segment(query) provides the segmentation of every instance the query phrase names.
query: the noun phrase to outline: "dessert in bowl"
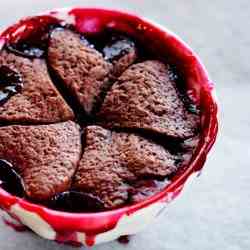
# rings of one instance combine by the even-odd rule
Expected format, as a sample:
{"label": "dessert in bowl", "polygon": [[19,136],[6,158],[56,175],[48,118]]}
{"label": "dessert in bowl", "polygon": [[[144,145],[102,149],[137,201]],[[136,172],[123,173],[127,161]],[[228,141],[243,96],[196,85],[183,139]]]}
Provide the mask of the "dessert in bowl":
{"label": "dessert in bowl", "polygon": [[1,33],[0,70],[0,173],[1,180],[0,205],[16,222],[25,225],[44,238],[67,243],[79,243],[89,246],[139,232],[151,222],[181,191],[187,179],[203,167],[207,155],[215,140],[217,132],[217,106],[214,95],[214,88],[203,65],[191,49],[171,32],[162,27],[135,15],[115,10],[87,8],[69,8],[49,12],[38,16],[25,18]]}

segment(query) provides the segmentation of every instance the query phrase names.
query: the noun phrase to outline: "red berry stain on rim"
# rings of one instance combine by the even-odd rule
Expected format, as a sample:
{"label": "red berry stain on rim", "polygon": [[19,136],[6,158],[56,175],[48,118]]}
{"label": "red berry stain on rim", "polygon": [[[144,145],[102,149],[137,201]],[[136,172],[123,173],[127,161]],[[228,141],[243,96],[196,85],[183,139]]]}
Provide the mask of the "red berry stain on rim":
{"label": "red berry stain on rim", "polygon": [[[209,79],[207,72],[195,53],[183,42],[177,37],[169,31],[162,27],[135,15],[115,10],[88,8],[75,8],[67,10],[69,15],[75,20],[75,26],[77,30],[84,33],[93,34],[98,33],[107,28],[111,28],[126,33],[141,42],[146,41],[151,46],[147,49],[157,52],[160,55],[164,55],[163,60],[166,59],[176,66],[178,70],[184,77],[188,92],[193,101],[201,107],[202,125],[200,143],[190,163],[187,167],[176,174],[169,185],[164,190],[153,196],[139,203],[114,210],[96,213],[82,213],[76,214],[56,211],[34,204],[22,199],[12,196],[0,188],[0,206],[4,209],[8,211],[12,205],[17,204],[24,209],[37,214],[53,228],[57,234],[56,240],[61,242],[76,241],[76,232],[84,232],[86,235],[86,244],[90,246],[95,244],[95,236],[100,233],[113,229],[123,215],[130,215],[137,211],[154,203],[169,201],[175,198],[181,191],[186,181],[191,174],[202,169],[208,153],[215,141],[218,129],[217,112],[217,106],[213,90],[213,85]],[[28,36],[35,30],[50,24],[58,23],[60,21],[55,17],[60,16],[61,10],[48,13],[42,16],[24,19],[7,29],[1,34],[0,39],[6,42],[15,42]]]}

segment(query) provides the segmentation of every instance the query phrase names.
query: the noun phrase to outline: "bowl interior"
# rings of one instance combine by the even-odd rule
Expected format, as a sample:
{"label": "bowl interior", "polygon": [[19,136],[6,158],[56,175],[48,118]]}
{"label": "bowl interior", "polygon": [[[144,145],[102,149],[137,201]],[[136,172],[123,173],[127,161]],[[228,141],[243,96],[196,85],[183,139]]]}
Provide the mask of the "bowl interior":
{"label": "bowl interior", "polygon": [[149,198],[137,204],[110,211],[98,213],[85,213],[75,214],[64,212],[55,211],[29,202],[19,198],[15,197],[0,189],[0,205],[8,211],[13,204],[17,204],[27,210],[38,214],[57,230],[64,228],[81,231],[102,230],[113,227],[118,218],[124,214],[129,214],[158,201],[171,194],[178,193],[183,186],[188,177],[194,172],[198,171],[202,168],[208,153],[215,140],[218,126],[217,121],[217,106],[213,92],[214,92],[213,86],[204,67],[195,53],[179,38],[170,31],[151,21],[146,20],[133,14],[126,13],[121,11],[107,9],[85,8],[69,8],[48,12],[35,18],[26,18],[5,30],[0,36],[0,50],[6,41],[11,40],[18,40],[28,35],[41,25],[55,22],[57,18],[67,23],[75,25],[77,30],[89,36],[99,34],[108,29],[112,29],[129,35],[141,44],[143,44],[148,51],[160,59],[166,61],[175,66],[182,79],[182,83],[185,87],[189,96],[201,108],[201,119],[202,123],[201,138],[197,149],[188,167],[178,172],[174,177],[171,183],[164,190]]}

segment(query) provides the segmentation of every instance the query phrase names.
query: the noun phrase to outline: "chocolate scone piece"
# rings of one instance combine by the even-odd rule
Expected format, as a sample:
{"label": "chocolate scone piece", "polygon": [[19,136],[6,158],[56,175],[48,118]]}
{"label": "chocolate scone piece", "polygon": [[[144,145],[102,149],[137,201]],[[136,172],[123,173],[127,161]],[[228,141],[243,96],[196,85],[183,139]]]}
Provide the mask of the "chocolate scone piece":
{"label": "chocolate scone piece", "polygon": [[[19,91],[15,90],[15,94],[5,100],[5,102],[0,104],[0,123],[3,122],[40,123],[51,123],[69,120],[74,118],[73,112],[60,95],[59,93],[52,83],[49,77],[46,64],[43,59],[30,59],[21,57],[4,50],[0,52],[0,65],[1,69],[5,69],[5,72],[14,72],[20,76],[22,87]],[[14,86],[12,82],[12,86],[5,86],[5,91],[6,94],[6,89],[14,91],[13,86]],[[3,82],[6,77],[1,76]]]}
{"label": "chocolate scone piece", "polygon": [[154,143],[140,136],[133,134],[112,132],[101,127],[97,126],[88,126],[85,135],[86,136],[85,149],[73,182],[73,188],[79,191],[87,192],[91,193],[101,199],[104,203],[107,209],[114,208],[125,204],[129,198],[130,191],[133,189],[132,183],[144,178],[153,178],[155,179],[164,177],[176,171],[177,167],[176,162],[177,158],[161,146]]}
{"label": "chocolate scone piece", "polygon": [[56,73],[62,80],[73,96],[77,99],[79,103],[84,109],[86,113],[90,114],[95,107],[96,103],[98,103],[102,90],[105,89],[109,82],[108,78],[112,65],[106,61],[104,59],[101,53],[96,50],[82,37],[78,34],[66,29],[55,29],[51,35],[48,51],[48,57],[50,65]]}
{"label": "chocolate scone piece", "polygon": [[81,150],[80,129],[78,125],[71,121],[49,125],[25,126],[16,125],[3,127],[0,130],[0,159],[6,160],[12,164],[14,169],[20,174],[23,179],[27,197],[36,201],[43,201],[48,199],[60,192],[66,191],[70,186],[72,177],[75,171],[80,158]]}
{"label": "chocolate scone piece", "polygon": [[165,65],[158,61],[146,61],[131,66],[119,77],[116,83],[112,86],[111,91],[107,94],[98,116],[103,126],[110,128],[116,127],[142,129],[163,134],[169,136],[182,139],[194,136],[199,125],[199,116],[188,112],[186,109],[184,104],[178,94],[174,80],[172,78],[172,73],[168,65]]}

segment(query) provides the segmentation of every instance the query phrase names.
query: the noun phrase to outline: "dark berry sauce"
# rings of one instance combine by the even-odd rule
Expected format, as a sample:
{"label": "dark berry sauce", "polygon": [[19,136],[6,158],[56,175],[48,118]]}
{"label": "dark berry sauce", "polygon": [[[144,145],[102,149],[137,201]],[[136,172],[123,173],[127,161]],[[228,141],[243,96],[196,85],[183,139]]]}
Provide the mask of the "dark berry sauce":
{"label": "dark berry sauce", "polygon": [[0,159],[0,185],[3,189],[12,194],[19,197],[24,197],[24,185],[22,179],[19,174],[15,171],[12,165],[8,162],[6,160]]}
{"label": "dark berry sauce", "polygon": [[60,211],[77,212],[99,212],[104,210],[104,205],[102,201],[98,198],[91,194],[87,193],[80,192],[74,191],[68,191],[59,194],[52,198],[50,202],[49,203],[49,207]]}
{"label": "dark berry sauce", "polygon": [[[22,23],[17,29],[23,29],[22,35],[17,37],[13,36],[9,38],[8,42],[6,45],[7,50],[20,56],[31,58],[38,58],[45,57],[47,50],[50,31],[56,27],[60,26],[59,20],[49,17],[43,16],[45,17],[39,17],[31,18],[22,25]],[[14,30],[12,34],[16,34]]]}
{"label": "dark berry sauce", "polygon": [[178,92],[179,96],[182,100],[188,112],[198,115],[200,115],[200,109],[195,103],[187,94],[187,90],[185,85],[185,81],[184,77],[180,74],[176,66],[171,65],[171,67],[169,71],[170,78],[176,83],[176,85]]}
{"label": "dark berry sauce", "polygon": [[16,44],[7,44],[6,47],[9,51],[17,55],[30,58],[40,58],[44,56],[45,54],[45,50],[42,45],[39,49],[39,47],[34,47],[34,45],[32,45],[25,43],[18,43]]}
{"label": "dark berry sauce", "polygon": [[109,29],[111,28],[106,28],[101,32],[97,34],[87,34],[84,36],[93,47],[98,51],[103,54],[104,58],[111,63],[118,60],[129,53],[130,51],[135,50],[139,55],[140,59],[145,57],[148,58],[148,54],[143,45],[138,43],[138,42],[135,38],[128,35],[115,30]]}
{"label": "dark berry sauce", "polygon": [[130,52],[130,50],[135,48],[135,43],[127,37],[119,35],[113,35],[103,49],[104,58],[109,61],[111,61],[111,62],[119,59]]}
{"label": "dark berry sauce", "polygon": [[11,69],[7,66],[3,65],[4,66],[0,66],[0,105],[2,105],[12,96],[20,92],[21,92],[23,85],[21,74]]}

